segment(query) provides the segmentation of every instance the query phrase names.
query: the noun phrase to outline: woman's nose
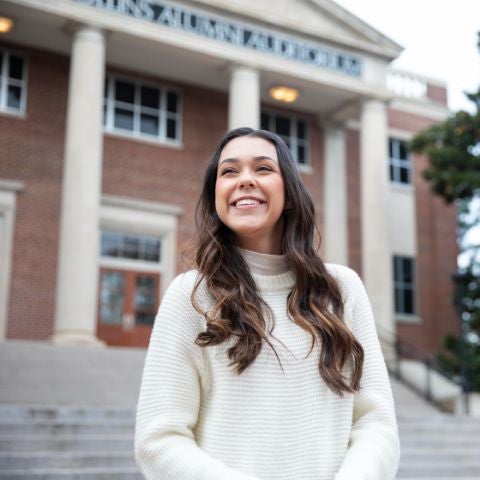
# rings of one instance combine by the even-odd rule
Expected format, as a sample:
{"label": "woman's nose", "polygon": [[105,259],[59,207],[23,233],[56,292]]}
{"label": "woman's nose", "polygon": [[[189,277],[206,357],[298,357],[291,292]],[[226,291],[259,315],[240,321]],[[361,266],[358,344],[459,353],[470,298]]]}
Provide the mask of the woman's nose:
{"label": "woman's nose", "polygon": [[248,187],[246,186],[251,187],[255,186],[255,180],[251,172],[245,171],[247,172],[244,172],[240,175],[238,183],[239,187],[243,188]]}

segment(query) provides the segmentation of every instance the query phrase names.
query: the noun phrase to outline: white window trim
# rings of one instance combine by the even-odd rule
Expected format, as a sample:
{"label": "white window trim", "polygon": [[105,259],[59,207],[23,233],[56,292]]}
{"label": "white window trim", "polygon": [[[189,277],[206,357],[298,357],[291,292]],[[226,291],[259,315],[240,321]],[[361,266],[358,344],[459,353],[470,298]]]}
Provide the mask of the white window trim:
{"label": "white window trim", "polygon": [[[180,90],[176,87],[164,84],[145,81],[127,76],[113,73],[107,73],[106,80],[108,84],[107,91],[107,98],[103,98],[104,104],[106,101],[106,118],[104,119],[103,128],[104,133],[112,136],[131,139],[158,145],[182,148],[183,128],[183,97]],[[115,100],[113,94],[113,85],[116,80],[122,81],[134,84],[135,88],[135,92],[138,92],[138,87],[141,86],[158,89],[160,92],[160,107],[159,111],[160,119],[160,136],[155,136],[141,133],[135,124],[140,108],[139,99],[135,97],[135,103],[133,104],[134,118],[134,131],[118,129],[114,128],[114,112]],[[166,94],[167,90],[177,93],[178,103],[178,112],[174,114],[166,112]],[[167,121],[171,117],[176,117],[177,123],[178,138],[174,140],[166,137]]]}
{"label": "white window trim", "polygon": [[[0,84],[0,114],[5,115],[23,118],[26,118],[26,111],[28,87],[28,63],[25,55],[15,50],[0,48],[0,51],[3,55],[3,59],[0,65],[0,75],[1,79]],[[20,109],[15,109],[7,106],[7,77],[2,73],[6,72],[6,65],[10,54],[22,58],[24,66],[24,78],[21,80],[14,80],[15,85],[21,87],[21,98]]]}
{"label": "white window trim", "polygon": [[161,242],[160,262],[150,262],[119,258],[103,257],[99,254],[98,264],[100,268],[119,268],[127,270],[140,270],[161,274],[160,289],[159,294],[162,295],[175,276],[176,265],[177,230],[178,218],[183,212],[182,208],[178,206],[115,196],[103,195],[100,210],[100,235],[103,230],[134,235],[149,235],[159,237]]}
{"label": "white window trim", "polygon": [[0,331],[0,340],[5,340],[7,332],[8,310],[11,275],[11,266],[13,251],[13,238],[15,221],[16,203],[16,195],[25,188],[22,182],[0,179],[0,216],[4,228],[0,229]]}

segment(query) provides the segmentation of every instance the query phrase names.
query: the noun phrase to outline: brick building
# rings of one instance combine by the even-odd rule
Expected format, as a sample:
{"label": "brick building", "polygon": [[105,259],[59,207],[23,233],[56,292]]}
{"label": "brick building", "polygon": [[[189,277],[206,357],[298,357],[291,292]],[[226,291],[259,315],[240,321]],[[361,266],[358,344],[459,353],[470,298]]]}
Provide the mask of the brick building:
{"label": "brick building", "polygon": [[391,69],[390,64],[401,52],[401,47],[330,0],[232,1],[220,0],[170,1],[134,0],[2,0],[0,15],[13,20],[13,28],[0,36],[0,339],[49,339],[59,343],[100,343],[145,347],[161,293],[176,274],[188,267],[181,255],[193,233],[193,216],[203,171],[218,139],[228,128],[246,125],[274,130],[287,140],[316,204],[324,261],[349,265],[360,273],[367,287],[381,335],[391,332],[427,351],[437,351],[444,334],[457,330],[455,313],[449,297],[452,289],[450,276],[456,267],[455,209],[433,196],[420,175],[428,160],[409,153],[405,143],[417,131],[448,116],[444,83]]}

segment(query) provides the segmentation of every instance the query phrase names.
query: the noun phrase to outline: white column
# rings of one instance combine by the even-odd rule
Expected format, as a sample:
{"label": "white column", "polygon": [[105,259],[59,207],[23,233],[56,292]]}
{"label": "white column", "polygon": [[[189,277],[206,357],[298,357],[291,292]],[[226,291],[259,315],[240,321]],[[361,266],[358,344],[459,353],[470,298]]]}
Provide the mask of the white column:
{"label": "white column", "polygon": [[100,343],[96,337],[96,308],[98,268],[97,264],[99,241],[99,217],[101,186],[103,135],[102,131],[103,97],[105,66],[105,39],[103,31],[87,26],[80,26],[73,35],[70,71],[69,90],[66,130],[60,237],[60,247],[57,280],[56,314],[53,339],[54,343]]}
{"label": "white column", "polygon": [[391,250],[388,239],[388,180],[387,119],[386,106],[384,102],[377,100],[366,100],[363,105],[361,115],[361,135],[360,139],[361,157],[361,205],[362,261],[363,277],[368,294],[371,301],[380,336],[385,336],[384,328],[391,332],[395,331],[393,308],[393,284]]}
{"label": "white column", "polygon": [[259,74],[256,70],[243,66],[234,66],[231,70],[229,97],[229,129],[241,127],[250,127],[258,130],[260,123],[260,89]]}
{"label": "white column", "polygon": [[325,156],[324,201],[324,224],[323,233],[325,258],[326,262],[348,265],[348,228],[347,205],[347,179],[346,156],[346,138],[345,129],[338,125],[330,124],[325,126]]}

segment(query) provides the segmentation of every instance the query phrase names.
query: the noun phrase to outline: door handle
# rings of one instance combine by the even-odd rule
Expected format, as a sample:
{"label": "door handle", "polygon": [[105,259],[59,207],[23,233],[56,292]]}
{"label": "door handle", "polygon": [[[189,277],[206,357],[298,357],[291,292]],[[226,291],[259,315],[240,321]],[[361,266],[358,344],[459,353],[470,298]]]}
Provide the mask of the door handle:
{"label": "door handle", "polygon": [[124,313],[122,317],[122,330],[130,331],[134,329],[135,324],[134,315],[132,314]]}

